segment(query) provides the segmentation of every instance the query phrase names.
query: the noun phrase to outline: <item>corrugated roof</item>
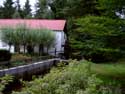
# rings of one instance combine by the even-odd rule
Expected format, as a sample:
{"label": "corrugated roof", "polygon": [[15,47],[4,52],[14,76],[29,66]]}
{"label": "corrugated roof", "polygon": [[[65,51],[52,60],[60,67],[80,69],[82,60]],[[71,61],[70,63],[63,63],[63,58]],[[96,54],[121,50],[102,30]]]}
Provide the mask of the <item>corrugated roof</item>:
{"label": "corrugated roof", "polygon": [[16,27],[18,25],[22,25],[20,24],[25,25],[30,28],[35,29],[43,29],[58,30],[64,30],[65,24],[66,24],[66,20],[52,20],[38,19],[0,19],[0,28],[7,27]]}

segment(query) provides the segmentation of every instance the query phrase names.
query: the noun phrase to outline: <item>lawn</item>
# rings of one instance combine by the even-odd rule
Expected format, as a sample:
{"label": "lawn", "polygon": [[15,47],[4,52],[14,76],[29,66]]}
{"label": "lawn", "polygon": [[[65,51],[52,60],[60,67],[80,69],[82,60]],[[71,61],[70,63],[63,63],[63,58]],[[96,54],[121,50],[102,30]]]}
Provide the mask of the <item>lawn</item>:
{"label": "lawn", "polygon": [[92,64],[91,67],[92,72],[93,72],[100,75],[112,77],[123,78],[125,78],[125,63],[118,63],[114,64]]}
{"label": "lawn", "polygon": [[48,55],[42,56],[34,55],[30,56],[32,55],[22,54],[12,54],[11,60],[9,61],[5,61],[5,63],[1,64],[1,61],[0,64],[0,70],[5,69],[6,69],[19,66],[24,65],[26,65],[37,62],[44,60],[51,59],[55,57]]}
{"label": "lawn", "polygon": [[[103,63],[99,64],[93,63],[92,62],[90,63],[91,67],[90,68],[91,72],[97,74],[97,76],[98,76],[105,80],[106,81],[107,80],[111,81],[116,80],[114,81],[121,82],[123,84],[125,84],[125,61],[124,60],[120,60],[120,61],[114,63],[114,62]],[[85,63],[84,65],[86,65]]]}

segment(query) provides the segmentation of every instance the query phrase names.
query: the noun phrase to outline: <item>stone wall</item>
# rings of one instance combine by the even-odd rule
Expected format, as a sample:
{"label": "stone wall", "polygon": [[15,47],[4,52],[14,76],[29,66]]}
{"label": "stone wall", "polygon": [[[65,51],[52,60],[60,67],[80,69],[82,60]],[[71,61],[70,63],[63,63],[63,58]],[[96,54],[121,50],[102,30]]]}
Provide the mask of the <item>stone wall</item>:
{"label": "stone wall", "polygon": [[64,61],[60,59],[48,59],[50,60],[40,61],[42,62],[37,62],[32,64],[26,65],[15,67],[8,69],[0,70],[0,77],[1,77],[7,74],[12,75],[19,77],[23,77],[25,74],[25,76],[29,74],[32,75],[38,73],[40,73],[41,71],[41,73],[45,71],[50,69],[51,67],[55,65],[61,61]]}

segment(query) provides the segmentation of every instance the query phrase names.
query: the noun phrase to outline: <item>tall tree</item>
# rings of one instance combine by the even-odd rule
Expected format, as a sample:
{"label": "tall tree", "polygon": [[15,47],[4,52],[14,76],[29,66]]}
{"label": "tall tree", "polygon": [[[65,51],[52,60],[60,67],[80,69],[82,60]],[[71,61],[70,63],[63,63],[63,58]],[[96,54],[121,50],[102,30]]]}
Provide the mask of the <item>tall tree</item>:
{"label": "tall tree", "polygon": [[17,19],[21,18],[20,13],[16,10],[14,14],[13,15],[13,19]]}
{"label": "tall tree", "polygon": [[21,11],[21,8],[20,1],[18,0],[16,2],[16,7],[18,11]]}
{"label": "tall tree", "polygon": [[16,7],[15,12],[13,16],[13,18],[21,18],[22,10],[21,11],[20,1],[18,0],[16,2]]}
{"label": "tall tree", "polygon": [[50,8],[48,4],[48,0],[40,0],[36,3],[35,8],[36,6],[36,12],[35,10],[36,14],[35,12],[35,18],[44,18],[48,19],[53,18],[53,14],[51,9]]}
{"label": "tall tree", "polygon": [[118,16],[119,13],[119,16],[124,15],[125,15],[125,1],[123,0],[108,0],[110,1],[106,0],[98,0],[99,5],[98,8],[99,8],[101,13],[104,15],[112,17],[114,17]]}
{"label": "tall tree", "polygon": [[68,7],[66,7],[67,3],[67,0],[51,0],[53,1],[49,3],[50,6],[54,14],[54,17],[57,18],[65,18],[65,16],[64,9]]}
{"label": "tall tree", "polygon": [[31,10],[32,12],[31,6],[29,0],[26,0],[24,7],[24,11],[23,9],[24,14],[24,18],[32,18],[32,15]]}
{"label": "tall tree", "polygon": [[14,9],[13,4],[14,4],[13,0],[5,0],[3,4],[3,10],[2,15],[3,13],[3,18],[12,18],[13,15],[15,11],[15,7]]}
{"label": "tall tree", "polygon": [[3,18],[3,8],[4,7],[0,6],[0,18]]}
{"label": "tall tree", "polygon": [[55,14],[56,19],[57,18],[61,18],[74,17],[79,17],[83,16],[87,14],[95,14],[96,10],[96,0],[52,0],[52,2],[50,4],[51,8]]}
{"label": "tall tree", "polygon": [[125,24],[124,20],[115,19],[107,17],[93,16],[85,16],[87,17],[83,17],[76,20],[76,27],[70,36],[70,42],[71,50],[70,54],[73,54],[70,56],[77,58],[82,58],[83,56],[87,59],[90,59],[96,62],[102,62],[109,61],[113,60],[113,61],[118,59],[124,56],[125,46],[125,29]]}

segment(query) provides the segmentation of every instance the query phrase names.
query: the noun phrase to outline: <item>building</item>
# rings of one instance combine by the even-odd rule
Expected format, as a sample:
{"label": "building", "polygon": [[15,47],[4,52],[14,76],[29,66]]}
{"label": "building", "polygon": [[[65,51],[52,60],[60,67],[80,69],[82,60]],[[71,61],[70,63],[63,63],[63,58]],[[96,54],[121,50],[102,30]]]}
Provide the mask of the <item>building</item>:
{"label": "building", "polygon": [[[57,56],[59,53],[63,53],[64,51],[64,47],[66,39],[66,33],[65,35],[66,29],[66,20],[49,20],[33,19],[0,19],[0,28],[7,27],[15,27],[20,24],[25,24],[28,28],[37,29],[44,29],[42,28],[52,30],[54,33],[55,31],[56,37],[56,43],[55,47],[51,48],[51,50],[49,52],[54,55],[56,51]],[[6,43],[5,43],[0,40],[0,49],[7,49],[8,51],[9,47]],[[12,45],[11,50],[12,54],[14,52],[14,48]]]}

